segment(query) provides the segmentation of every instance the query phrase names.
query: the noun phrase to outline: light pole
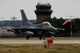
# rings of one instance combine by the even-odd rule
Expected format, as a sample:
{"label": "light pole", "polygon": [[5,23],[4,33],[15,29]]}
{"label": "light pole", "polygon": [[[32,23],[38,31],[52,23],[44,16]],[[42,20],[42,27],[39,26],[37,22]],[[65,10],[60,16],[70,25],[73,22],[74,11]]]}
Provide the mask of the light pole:
{"label": "light pole", "polygon": [[72,21],[70,27],[71,29],[70,34],[72,38]]}
{"label": "light pole", "polygon": [[4,18],[2,16],[2,28],[4,24],[3,20]]}
{"label": "light pole", "polygon": [[72,38],[73,33],[73,29],[72,31],[73,27],[72,25],[73,23],[73,18],[76,18],[78,16],[68,16],[70,17],[72,21],[70,26],[71,28],[71,32],[70,33]]}
{"label": "light pole", "polygon": [[15,16],[11,18],[12,20],[13,26],[15,26],[15,24],[14,24],[17,18]]}
{"label": "light pole", "polygon": [[72,38],[73,33],[72,30],[73,26],[72,25],[74,16],[67,16],[71,19],[70,23],[71,21],[70,28],[70,35]]}

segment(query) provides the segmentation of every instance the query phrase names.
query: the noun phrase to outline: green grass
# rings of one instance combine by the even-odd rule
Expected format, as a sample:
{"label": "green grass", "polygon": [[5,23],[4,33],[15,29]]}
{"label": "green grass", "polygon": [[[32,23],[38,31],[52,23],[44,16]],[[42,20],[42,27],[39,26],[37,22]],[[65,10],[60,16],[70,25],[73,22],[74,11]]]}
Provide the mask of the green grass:
{"label": "green grass", "polygon": [[12,44],[6,45],[1,44],[0,47],[0,53],[80,53],[80,45],[78,44],[58,44],[50,45],[49,47],[45,48],[44,49],[44,45],[39,45],[25,44],[14,44],[10,45]]}

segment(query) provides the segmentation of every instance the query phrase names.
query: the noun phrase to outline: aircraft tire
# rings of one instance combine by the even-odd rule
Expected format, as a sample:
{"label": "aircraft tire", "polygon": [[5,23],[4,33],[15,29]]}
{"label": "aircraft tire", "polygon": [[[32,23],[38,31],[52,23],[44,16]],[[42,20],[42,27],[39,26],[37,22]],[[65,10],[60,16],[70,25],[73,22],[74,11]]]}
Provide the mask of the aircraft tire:
{"label": "aircraft tire", "polygon": [[45,40],[45,37],[42,38]]}
{"label": "aircraft tire", "polygon": [[26,37],[27,41],[29,38],[28,34]]}
{"label": "aircraft tire", "polygon": [[42,40],[42,37],[39,37],[40,40]]}

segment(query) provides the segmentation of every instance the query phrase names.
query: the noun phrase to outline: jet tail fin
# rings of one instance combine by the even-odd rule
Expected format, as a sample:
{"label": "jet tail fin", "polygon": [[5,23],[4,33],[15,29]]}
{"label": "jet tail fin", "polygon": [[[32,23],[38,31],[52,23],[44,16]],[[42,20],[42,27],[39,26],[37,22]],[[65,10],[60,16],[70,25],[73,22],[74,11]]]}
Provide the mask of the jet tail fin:
{"label": "jet tail fin", "polygon": [[25,14],[24,10],[20,10],[21,12],[22,20],[25,22],[28,20]]}

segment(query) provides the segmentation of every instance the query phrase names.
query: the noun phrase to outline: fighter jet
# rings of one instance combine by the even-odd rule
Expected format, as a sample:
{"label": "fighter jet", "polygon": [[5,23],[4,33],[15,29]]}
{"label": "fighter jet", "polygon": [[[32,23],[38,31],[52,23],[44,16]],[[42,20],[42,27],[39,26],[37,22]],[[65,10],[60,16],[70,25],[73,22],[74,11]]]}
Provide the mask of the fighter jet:
{"label": "fighter jet", "polygon": [[21,26],[17,27],[11,27],[6,29],[9,31],[11,31],[15,33],[17,37],[18,34],[18,36],[23,35],[27,38],[25,39],[29,39],[30,36],[35,35],[39,37],[39,39],[42,39],[42,36],[45,40],[46,33],[47,34],[51,35],[49,34],[53,35],[57,32],[61,31],[59,30],[65,30],[61,28],[56,28],[54,27],[48,22],[47,21],[42,23],[38,24],[35,23],[35,24],[28,21],[28,20],[25,14],[24,10],[20,10],[21,12],[23,24]]}

